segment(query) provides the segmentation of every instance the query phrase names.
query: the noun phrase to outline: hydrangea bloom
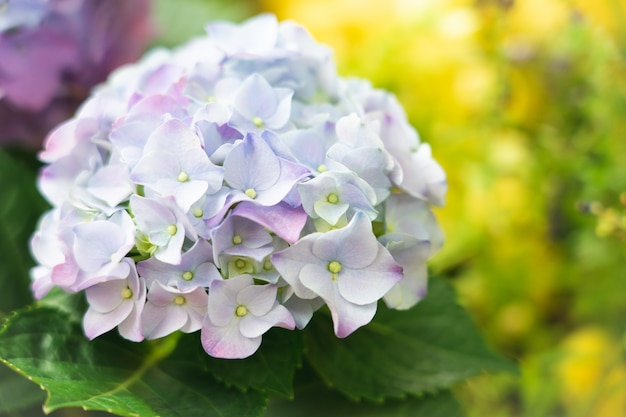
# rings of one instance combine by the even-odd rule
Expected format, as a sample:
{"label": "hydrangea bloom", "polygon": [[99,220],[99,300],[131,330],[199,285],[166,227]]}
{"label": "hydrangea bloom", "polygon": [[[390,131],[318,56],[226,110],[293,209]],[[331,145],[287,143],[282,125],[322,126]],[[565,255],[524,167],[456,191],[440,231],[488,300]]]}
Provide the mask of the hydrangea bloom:
{"label": "hydrangea bloom", "polygon": [[111,71],[121,65],[137,59],[144,49],[153,32],[149,18],[150,0],[136,0],[131,2],[124,0],[1,0],[0,5],[0,89],[0,144],[17,144],[38,149],[47,132],[55,125],[70,116],[87,96],[89,89],[96,84],[104,81]]}
{"label": "hydrangea bloom", "polygon": [[40,158],[47,164],[40,173],[39,188],[54,207],[44,216],[32,240],[32,252],[40,264],[32,270],[33,291],[39,299],[55,286],[69,292],[85,291],[90,305],[83,324],[90,339],[117,326],[122,336],[134,340],[158,338],[177,331],[201,333],[200,341],[209,355],[238,359],[255,353],[270,327],[304,328],[316,310],[325,305],[330,309],[337,337],[345,337],[371,321],[381,300],[390,308],[408,309],[426,295],[426,259],[440,247],[442,236],[430,208],[443,203],[446,185],[444,172],[432,158],[429,146],[421,141],[394,97],[362,80],[338,78],[329,51],[294,22],[278,23],[273,15],[261,15],[241,24],[218,23],[207,26],[207,35],[172,51],[157,49],[137,64],[121,68],[91,96],[77,114],[50,134]]}

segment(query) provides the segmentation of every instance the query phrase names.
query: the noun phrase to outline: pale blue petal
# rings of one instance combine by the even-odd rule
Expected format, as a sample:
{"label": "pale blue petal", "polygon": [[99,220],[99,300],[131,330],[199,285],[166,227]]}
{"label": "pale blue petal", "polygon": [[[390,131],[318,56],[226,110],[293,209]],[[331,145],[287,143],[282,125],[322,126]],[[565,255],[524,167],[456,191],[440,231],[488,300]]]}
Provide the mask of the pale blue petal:
{"label": "pale blue petal", "polygon": [[252,285],[239,291],[236,298],[238,305],[242,305],[246,307],[251,314],[255,316],[262,316],[268,313],[274,305],[276,301],[277,287],[274,285]]}

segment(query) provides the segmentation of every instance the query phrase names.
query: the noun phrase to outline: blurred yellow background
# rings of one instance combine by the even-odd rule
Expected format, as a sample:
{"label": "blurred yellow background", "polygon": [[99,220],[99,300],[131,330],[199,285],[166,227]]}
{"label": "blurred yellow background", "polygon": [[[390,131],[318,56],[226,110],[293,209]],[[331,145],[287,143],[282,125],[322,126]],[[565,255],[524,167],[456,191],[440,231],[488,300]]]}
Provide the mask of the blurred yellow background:
{"label": "blurred yellow background", "polygon": [[341,75],[370,78],[375,86],[393,90],[405,107],[409,117],[448,174],[449,188],[446,207],[436,212],[448,238],[444,250],[432,260],[432,270],[455,284],[461,303],[468,307],[493,346],[521,363],[522,377],[490,376],[476,378],[457,390],[470,416],[534,416],[613,417],[626,416],[626,324],[625,208],[626,166],[626,6],[620,0],[471,0],[262,0],[259,8],[305,25],[316,39],[333,47]]}

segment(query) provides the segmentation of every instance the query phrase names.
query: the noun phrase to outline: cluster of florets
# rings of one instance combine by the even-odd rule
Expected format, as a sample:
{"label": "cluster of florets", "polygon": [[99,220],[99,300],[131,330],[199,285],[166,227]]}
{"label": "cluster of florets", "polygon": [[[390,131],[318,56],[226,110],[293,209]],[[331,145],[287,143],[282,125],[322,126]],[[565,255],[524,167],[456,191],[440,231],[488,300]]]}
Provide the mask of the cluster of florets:
{"label": "cluster of florets", "polygon": [[0,0],[0,127],[0,144],[17,144],[38,149],[47,132],[57,124],[71,116],[79,105],[87,96],[91,87],[105,80],[111,71],[121,65],[136,60],[142,53],[153,32],[150,17],[150,0]]}
{"label": "cluster of florets", "polygon": [[40,190],[54,207],[43,217],[31,245],[39,264],[32,272],[34,294],[41,299],[54,285],[72,293],[84,291],[89,305],[83,321],[85,334],[92,339],[116,327],[122,336],[133,341],[159,338],[176,331],[200,331],[203,348],[212,356],[237,359],[255,353],[263,335],[270,327],[304,328],[319,307],[328,306],[337,337],[344,337],[371,321],[382,298],[389,308],[407,309],[424,297],[426,290],[426,260],[439,245],[442,238],[429,206],[442,204],[446,188],[445,174],[431,156],[429,145],[421,142],[394,97],[361,81],[338,78],[329,49],[316,43],[303,28],[291,22],[278,23],[272,15],[262,15],[240,24],[218,23],[207,26],[208,35],[173,51],[155,50],[138,64],[120,69],[81,108],[75,117],[51,132],[40,158],[46,163],[39,178]]}

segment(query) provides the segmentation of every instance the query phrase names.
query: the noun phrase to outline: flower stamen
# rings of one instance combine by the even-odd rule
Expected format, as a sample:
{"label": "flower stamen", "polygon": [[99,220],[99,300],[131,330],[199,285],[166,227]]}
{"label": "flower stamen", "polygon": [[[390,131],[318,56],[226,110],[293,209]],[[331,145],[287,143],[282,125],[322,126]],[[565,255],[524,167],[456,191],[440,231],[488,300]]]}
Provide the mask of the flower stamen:
{"label": "flower stamen", "polygon": [[259,117],[253,117],[252,119],[252,123],[258,128],[262,128],[264,124],[263,119]]}
{"label": "flower stamen", "polygon": [[236,307],[235,314],[238,317],[243,317],[247,315],[248,314],[248,310],[246,306],[242,305],[239,305]]}
{"label": "flower stamen", "polygon": [[245,195],[252,199],[255,199],[257,195],[257,191],[252,188],[249,188],[244,191],[244,193]]}
{"label": "flower stamen", "polygon": [[185,182],[189,181],[190,177],[189,176],[185,171],[182,171],[178,174],[177,179],[180,182]]}
{"label": "flower stamen", "polygon": [[128,286],[121,291],[121,297],[124,299],[131,299],[133,296],[133,291]]}

